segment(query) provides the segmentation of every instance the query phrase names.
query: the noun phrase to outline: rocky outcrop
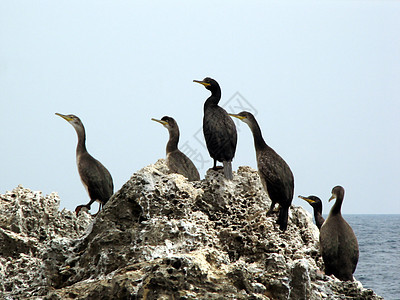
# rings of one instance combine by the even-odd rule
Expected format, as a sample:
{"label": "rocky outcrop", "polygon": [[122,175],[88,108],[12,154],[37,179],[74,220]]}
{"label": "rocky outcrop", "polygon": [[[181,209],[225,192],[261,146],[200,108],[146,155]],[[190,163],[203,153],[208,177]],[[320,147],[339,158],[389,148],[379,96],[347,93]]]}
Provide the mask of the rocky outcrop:
{"label": "rocky outcrop", "polygon": [[275,224],[276,216],[265,216],[270,202],[262,188],[256,171],[248,167],[240,167],[234,175],[233,181],[226,181],[221,173],[209,170],[204,180],[197,182],[189,182],[181,175],[168,173],[164,160],[160,160],[155,164],[144,168],[135,174],[110,200],[95,220],[83,211],[78,217],[66,210],[58,211],[59,199],[56,194],[45,196],[20,187],[0,197],[0,243],[0,293],[7,299],[33,298],[56,299],[382,299],[370,290],[363,288],[360,282],[343,282],[323,274],[323,267],[318,248],[318,230],[312,222],[311,215],[300,207],[291,206],[288,230],[283,234]]}
{"label": "rocky outcrop", "polygon": [[[8,299],[21,299],[36,295],[46,295],[51,290],[53,285],[58,284],[61,279],[59,272],[65,261],[72,253],[72,246],[93,221],[88,214],[83,214],[77,218],[73,212],[66,210],[59,211],[60,198],[54,193],[44,197],[41,192],[35,192],[20,186],[12,191],[0,196],[0,297]],[[51,282],[52,277],[57,282]]]}

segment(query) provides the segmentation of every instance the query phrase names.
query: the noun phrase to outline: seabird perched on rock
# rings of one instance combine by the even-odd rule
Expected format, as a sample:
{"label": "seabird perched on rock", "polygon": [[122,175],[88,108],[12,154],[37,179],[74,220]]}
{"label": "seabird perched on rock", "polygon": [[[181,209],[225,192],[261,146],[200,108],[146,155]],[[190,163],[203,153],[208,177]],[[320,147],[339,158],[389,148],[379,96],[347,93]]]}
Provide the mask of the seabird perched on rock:
{"label": "seabird perched on rock", "polygon": [[271,206],[267,214],[271,214],[276,203],[280,204],[279,214],[277,222],[280,226],[280,230],[284,231],[287,229],[288,217],[288,212],[292,201],[294,189],[294,177],[287,163],[270,147],[266,144],[262,136],[261,130],[253,114],[249,112],[244,111],[237,114],[229,114],[230,116],[235,117],[248,124],[253,134],[258,170],[261,181],[264,188],[272,202]]}
{"label": "seabird perched on rock", "polygon": [[101,163],[89,154],[86,148],[86,138],[85,129],[80,119],[76,115],[66,115],[55,113],[70,123],[76,131],[78,137],[78,141],[76,151],[76,157],[78,170],[81,180],[89,195],[90,199],[89,203],[85,205],[80,205],[76,207],[75,211],[77,215],[82,208],[85,207],[90,211],[91,205],[94,201],[99,201],[99,211],[110,198],[113,194],[113,181],[110,173]]}
{"label": "seabird perched on rock", "polygon": [[186,177],[190,181],[196,181],[200,180],[200,176],[198,171],[196,167],[192,161],[182,152],[178,148],[179,137],[180,135],[179,128],[177,122],[173,118],[168,116],[165,116],[160,120],[152,118],[152,120],[157,122],[161,124],[168,129],[169,133],[169,139],[166,148],[166,158],[167,164],[171,172],[180,174]]}
{"label": "seabird perched on rock", "polygon": [[211,92],[211,96],[206,100],[204,106],[203,131],[208,151],[214,162],[213,169],[217,170],[216,162],[219,161],[223,163],[224,172],[225,178],[232,180],[233,179],[232,166],[232,160],[235,154],[237,142],[237,136],[236,127],[232,119],[228,115],[226,111],[221,107],[218,104],[221,98],[221,90],[217,81],[211,78],[207,77],[201,81],[195,79],[194,82],[201,84]]}
{"label": "seabird perched on rock", "polygon": [[323,224],[320,230],[320,242],[321,252],[325,267],[325,274],[329,275],[333,274],[339,279],[343,281],[353,280],[353,273],[355,272],[359,256],[359,248],[357,239],[352,229],[342,216],[341,209],[344,197],[344,188],[341,186],[337,186],[332,189],[332,196],[329,201],[336,199],[335,203],[331,209],[328,217]]}

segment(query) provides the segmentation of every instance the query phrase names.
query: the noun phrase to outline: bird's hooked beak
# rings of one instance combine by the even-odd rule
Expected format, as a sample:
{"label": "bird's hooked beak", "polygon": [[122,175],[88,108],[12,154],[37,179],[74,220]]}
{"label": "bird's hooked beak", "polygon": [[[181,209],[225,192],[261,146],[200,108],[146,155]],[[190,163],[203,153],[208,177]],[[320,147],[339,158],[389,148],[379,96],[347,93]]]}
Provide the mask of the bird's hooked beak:
{"label": "bird's hooked beak", "polygon": [[212,85],[209,83],[205,83],[207,82],[197,80],[193,80],[193,82],[201,84],[206,87]]}
{"label": "bird's hooked beak", "polygon": [[168,124],[168,122],[162,120],[158,120],[158,119],[153,118],[150,120],[155,121],[163,125],[163,126],[167,126]]}
{"label": "bird's hooked beak", "polygon": [[311,204],[316,202],[316,201],[300,195],[297,197],[300,198],[306,201]]}
{"label": "bird's hooked beak", "polygon": [[334,199],[336,199],[336,195],[334,194],[332,194],[332,195],[328,201],[329,202]]}
{"label": "bird's hooked beak", "polygon": [[237,118],[243,121],[245,118],[246,120],[246,117],[238,115],[239,114],[230,114],[228,113],[229,116]]}
{"label": "bird's hooked beak", "polygon": [[61,117],[67,121],[69,122],[73,120],[72,118],[65,115],[58,113],[54,113],[57,115]]}

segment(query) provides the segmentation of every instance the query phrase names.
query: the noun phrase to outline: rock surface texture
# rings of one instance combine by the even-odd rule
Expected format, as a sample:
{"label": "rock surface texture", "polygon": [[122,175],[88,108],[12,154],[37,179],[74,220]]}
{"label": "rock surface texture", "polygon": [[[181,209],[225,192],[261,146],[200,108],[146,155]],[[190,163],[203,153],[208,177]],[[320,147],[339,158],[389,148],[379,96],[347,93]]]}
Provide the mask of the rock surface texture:
{"label": "rock surface texture", "polygon": [[363,288],[360,282],[342,282],[334,278],[323,275],[323,267],[318,248],[318,229],[312,222],[312,216],[300,207],[291,206],[288,228],[283,234],[275,224],[276,216],[265,216],[271,202],[262,188],[256,171],[248,167],[240,167],[234,175],[233,181],[225,180],[223,174],[209,170],[204,181],[190,182],[179,174],[169,174],[164,160],[159,160],[156,164],[146,167],[134,174],[128,182],[111,198],[95,219],[83,212],[77,217],[68,210],[59,211],[59,198],[55,193],[47,196],[21,187],[0,196],[0,299],[226,299],[382,299],[371,290]]}

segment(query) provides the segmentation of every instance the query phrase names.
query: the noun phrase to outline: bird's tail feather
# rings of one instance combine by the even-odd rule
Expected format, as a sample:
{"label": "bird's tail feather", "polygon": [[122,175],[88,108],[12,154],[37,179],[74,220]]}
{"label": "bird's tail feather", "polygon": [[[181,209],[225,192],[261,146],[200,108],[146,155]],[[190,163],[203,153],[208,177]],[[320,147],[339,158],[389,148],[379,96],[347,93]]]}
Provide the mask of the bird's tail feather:
{"label": "bird's tail feather", "polygon": [[232,180],[233,178],[232,166],[232,162],[230,161],[223,161],[224,173],[225,178],[229,179],[227,180]]}
{"label": "bird's tail feather", "polygon": [[281,206],[280,208],[277,222],[280,226],[280,230],[284,231],[282,232],[286,231],[288,222],[288,212],[289,208],[286,208]]}

